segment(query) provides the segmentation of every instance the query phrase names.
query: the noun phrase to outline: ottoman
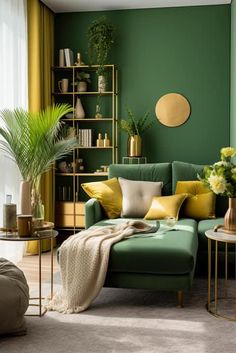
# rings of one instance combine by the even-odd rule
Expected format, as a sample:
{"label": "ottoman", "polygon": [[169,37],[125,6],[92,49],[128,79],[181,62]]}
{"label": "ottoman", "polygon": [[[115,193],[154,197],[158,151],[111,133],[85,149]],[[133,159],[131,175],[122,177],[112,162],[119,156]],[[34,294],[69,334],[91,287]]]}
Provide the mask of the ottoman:
{"label": "ottoman", "polygon": [[11,262],[3,258],[0,258],[0,324],[0,335],[4,335],[8,334],[19,335],[26,333],[26,329],[24,315],[28,307],[29,303],[29,288],[27,282],[23,273],[20,269]]}

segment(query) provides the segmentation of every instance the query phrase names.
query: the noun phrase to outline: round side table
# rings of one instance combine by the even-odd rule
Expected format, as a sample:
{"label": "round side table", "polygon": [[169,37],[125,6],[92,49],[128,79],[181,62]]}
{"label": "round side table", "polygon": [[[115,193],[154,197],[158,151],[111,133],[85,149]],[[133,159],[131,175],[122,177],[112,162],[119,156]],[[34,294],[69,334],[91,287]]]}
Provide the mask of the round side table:
{"label": "round side table", "polygon": [[52,229],[47,229],[49,230],[43,230],[35,231],[32,235],[31,237],[19,237],[17,232],[12,232],[12,233],[0,231],[0,240],[3,241],[27,241],[25,242],[34,241],[38,241],[39,245],[39,254],[38,252],[39,258],[38,272],[39,278],[39,296],[37,297],[30,298],[30,300],[38,300],[38,304],[28,304],[31,306],[38,306],[39,308],[39,313],[37,314],[26,314],[26,316],[42,316],[45,314],[46,310],[42,310],[42,300],[45,298],[42,298],[42,263],[41,259],[42,253],[42,241],[45,239],[50,239],[51,241],[51,249],[50,247],[51,255],[51,264],[50,268],[51,276],[50,281],[51,279],[51,300],[53,296],[53,242],[54,238],[58,235],[58,232]]}
{"label": "round side table", "polygon": [[[221,231],[215,231],[211,229],[205,232],[205,234],[208,239],[208,293],[207,310],[212,314],[217,317],[225,318],[232,321],[236,321],[236,306],[235,308],[236,297],[228,296],[228,243],[235,244],[235,251],[236,249],[236,234],[228,234]],[[218,276],[218,248],[219,242],[224,243],[225,247],[224,284],[224,296],[218,296],[219,289]],[[214,273],[212,273],[212,259],[213,255],[212,250],[212,242],[215,246],[214,248],[215,252],[214,256],[215,262]],[[211,291],[212,283],[213,285],[213,291]],[[236,257],[235,259],[235,267],[236,265]]]}

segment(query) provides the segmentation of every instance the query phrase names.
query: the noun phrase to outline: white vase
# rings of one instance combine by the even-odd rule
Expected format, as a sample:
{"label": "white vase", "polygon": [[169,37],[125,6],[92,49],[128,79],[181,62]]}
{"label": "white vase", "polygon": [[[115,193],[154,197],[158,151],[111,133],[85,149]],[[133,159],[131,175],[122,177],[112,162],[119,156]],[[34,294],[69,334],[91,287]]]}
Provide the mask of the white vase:
{"label": "white vase", "polygon": [[20,213],[24,215],[30,215],[32,214],[31,201],[31,186],[30,182],[26,181],[21,181],[20,186]]}
{"label": "white vase", "polygon": [[98,90],[100,93],[104,93],[106,90],[106,83],[105,76],[103,75],[99,75],[98,78]]}
{"label": "white vase", "polygon": [[75,109],[75,118],[80,119],[81,119],[85,118],[85,114],[80,98],[77,98]]}

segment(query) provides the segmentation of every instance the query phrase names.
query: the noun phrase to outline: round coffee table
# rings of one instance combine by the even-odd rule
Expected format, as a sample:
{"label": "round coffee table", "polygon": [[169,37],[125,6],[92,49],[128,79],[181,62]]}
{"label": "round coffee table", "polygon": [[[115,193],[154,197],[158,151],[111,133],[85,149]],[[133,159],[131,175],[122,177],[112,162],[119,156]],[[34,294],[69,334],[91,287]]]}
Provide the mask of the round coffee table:
{"label": "round coffee table", "polygon": [[[236,234],[228,234],[221,231],[215,231],[211,229],[205,232],[205,234],[208,239],[208,293],[207,310],[212,314],[217,317],[225,318],[232,321],[236,321],[236,317],[235,304],[236,296],[228,296],[228,243],[235,244],[235,251],[236,249]],[[224,282],[224,295],[219,296],[218,293],[219,289],[218,272],[218,242],[224,243],[225,251]],[[214,245],[215,255],[214,253],[215,264],[213,278],[212,277],[212,241]],[[213,280],[213,296],[211,292],[212,278]],[[235,256],[235,267],[236,265],[236,254]]]}
{"label": "round coffee table", "polygon": [[38,241],[39,247],[39,264],[38,268],[39,282],[39,296],[37,297],[30,298],[30,300],[38,300],[38,304],[28,304],[31,306],[38,306],[39,308],[39,313],[37,314],[26,314],[26,316],[42,316],[45,314],[46,310],[42,310],[42,300],[45,298],[42,298],[42,263],[41,259],[42,253],[42,241],[46,239],[50,239],[51,241],[51,249],[50,247],[51,255],[51,264],[50,269],[51,275],[50,280],[51,278],[51,299],[53,296],[53,241],[55,237],[57,237],[58,233],[56,230],[50,229],[46,229],[48,230],[40,230],[36,231],[29,237],[19,237],[17,231],[15,232],[7,232],[1,231],[0,234],[0,241],[27,241],[25,242],[34,241]]}

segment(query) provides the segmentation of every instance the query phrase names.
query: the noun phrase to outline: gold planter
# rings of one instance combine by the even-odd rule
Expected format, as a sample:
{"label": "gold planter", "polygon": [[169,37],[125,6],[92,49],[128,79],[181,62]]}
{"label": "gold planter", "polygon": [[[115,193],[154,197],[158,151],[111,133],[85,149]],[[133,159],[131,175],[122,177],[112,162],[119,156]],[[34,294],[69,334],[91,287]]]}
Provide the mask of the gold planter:
{"label": "gold planter", "polygon": [[142,142],[141,137],[138,135],[133,135],[135,136],[131,136],[128,138],[128,142],[127,151],[128,157],[139,157],[143,154],[141,152]]}
{"label": "gold planter", "polygon": [[224,220],[224,226],[223,231],[230,234],[236,234],[236,198],[229,198],[229,207],[225,215]]}

